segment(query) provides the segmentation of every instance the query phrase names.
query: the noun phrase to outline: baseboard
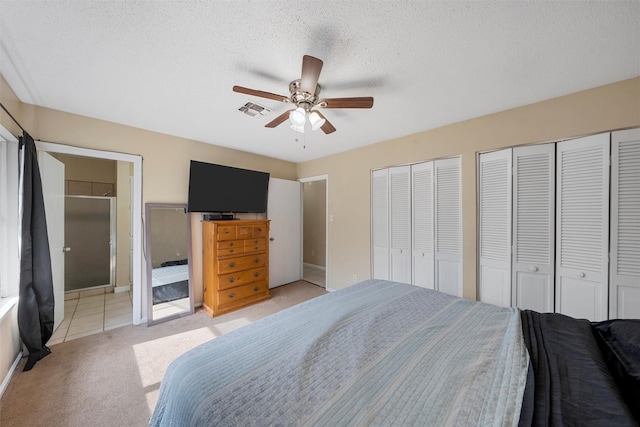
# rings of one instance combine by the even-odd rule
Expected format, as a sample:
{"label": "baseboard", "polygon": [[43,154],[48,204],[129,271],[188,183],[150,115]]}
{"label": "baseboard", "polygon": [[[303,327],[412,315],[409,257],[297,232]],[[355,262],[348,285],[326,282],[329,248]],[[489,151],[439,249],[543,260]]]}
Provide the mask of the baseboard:
{"label": "baseboard", "polygon": [[337,290],[332,288],[327,287],[325,289],[329,292],[334,292]]}
{"label": "baseboard", "polygon": [[303,267],[304,266],[320,270],[326,271],[326,267],[324,266],[320,266],[309,263],[303,263]]}
{"label": "baseboard", "polygon": [[4,392],[8,386],[9,383],[23,355],[22,351],[20,351],[17,356],[15,360],[4,379],[0,385],[0,400],[2,397]]}
{"label": "baseboard", "polygon": [[115,286],[114,289],[114,293],[125,292],[129,292],[131,288],[131,286],[129,285],[123,285],[121,286]]}

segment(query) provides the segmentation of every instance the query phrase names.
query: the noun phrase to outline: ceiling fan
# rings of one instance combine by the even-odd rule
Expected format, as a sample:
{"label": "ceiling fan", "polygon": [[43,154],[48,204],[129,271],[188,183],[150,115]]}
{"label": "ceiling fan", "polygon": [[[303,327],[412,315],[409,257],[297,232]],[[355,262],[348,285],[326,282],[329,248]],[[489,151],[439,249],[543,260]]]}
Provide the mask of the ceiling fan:
{"label": "ceiling fan", "polygon": [[331,98],[320,99],[321,87],[318,80],[323,64],[323,60],[304,54],[303,59],[301,78],[293,81],[289,84],[290,97],[263,91],[251,89],[239,86],[233,86],[233,91],[236,92],[293,104],[297,107],[287,111],[265,125],[265,127],[273,128],[281,124],[289,117],[291,128],[298,132],[303,132],[308,117],[312,130],[322,129],[325,134],[329,134],[337,130],[316,108],[373,108],[373,97]]}

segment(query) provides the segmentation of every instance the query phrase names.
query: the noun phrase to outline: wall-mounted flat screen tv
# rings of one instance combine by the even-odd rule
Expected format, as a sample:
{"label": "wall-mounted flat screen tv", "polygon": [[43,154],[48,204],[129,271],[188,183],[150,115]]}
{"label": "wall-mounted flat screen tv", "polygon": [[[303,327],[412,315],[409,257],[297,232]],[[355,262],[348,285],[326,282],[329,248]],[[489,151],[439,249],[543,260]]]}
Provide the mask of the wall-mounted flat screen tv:
{"label": "wall-mounted flat screen tv", "polygon": [[262,172],[190,160],[190,171],[187,210],[191,212],[216,213],[261,213],[266,212],[267,204],[268,186],[270,174]]}

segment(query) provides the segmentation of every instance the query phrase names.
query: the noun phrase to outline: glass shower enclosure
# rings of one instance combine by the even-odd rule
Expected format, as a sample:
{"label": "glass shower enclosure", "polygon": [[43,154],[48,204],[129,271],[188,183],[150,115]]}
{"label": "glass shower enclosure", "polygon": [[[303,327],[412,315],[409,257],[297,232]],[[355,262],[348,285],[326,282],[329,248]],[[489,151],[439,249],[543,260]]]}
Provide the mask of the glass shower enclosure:
{"label": "glass shower enclosure", "polygon": [[115,234],[116,230],[115,215],[115,197],[76,196],[65,196],[65,292],[74,291],[102,286],[113,286],[115,277],[115,251],[116,247]]}

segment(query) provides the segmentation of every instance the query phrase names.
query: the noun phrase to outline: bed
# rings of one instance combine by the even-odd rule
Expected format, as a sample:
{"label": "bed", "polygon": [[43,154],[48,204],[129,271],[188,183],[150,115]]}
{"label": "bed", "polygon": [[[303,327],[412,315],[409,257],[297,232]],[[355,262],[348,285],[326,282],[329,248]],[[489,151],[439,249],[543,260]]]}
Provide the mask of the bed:
{"label": "bed", "polygon": [[189,297],[189,279],[188,264],[179,262],[166,262],[160,267],[152,269],[152,289],[153,305]]}
{"label": "bed", "polygon": [[[316,298],[282,311],[208,342],[178,357],[168,368],[162,382],[157,403],[149,424],[155,426],[241,425],[245,426],[350,425],[572,425],[577,419],[581,425],[638,425],[607,363],[588,321],[578,321],[564,332],[555,330],[564,318],[484,304],[405,284],[378,280],[369,280],[348,288]],[[575,351],[584,345],[587,351]]]}

